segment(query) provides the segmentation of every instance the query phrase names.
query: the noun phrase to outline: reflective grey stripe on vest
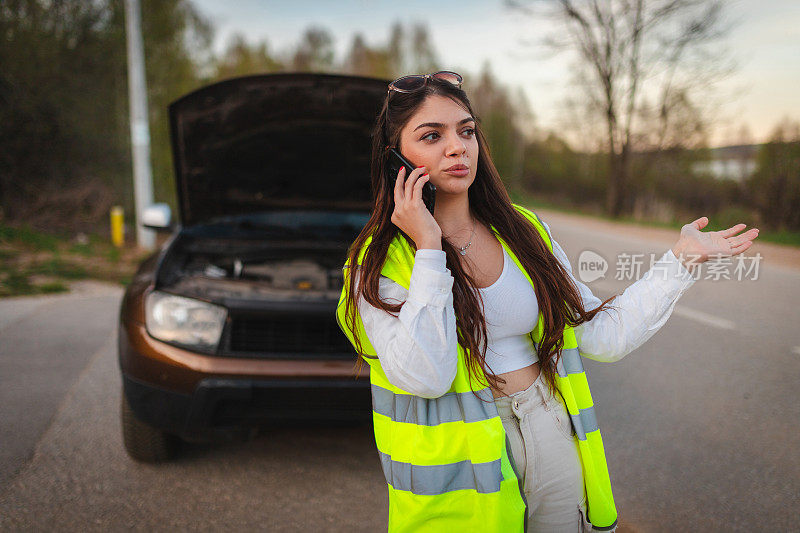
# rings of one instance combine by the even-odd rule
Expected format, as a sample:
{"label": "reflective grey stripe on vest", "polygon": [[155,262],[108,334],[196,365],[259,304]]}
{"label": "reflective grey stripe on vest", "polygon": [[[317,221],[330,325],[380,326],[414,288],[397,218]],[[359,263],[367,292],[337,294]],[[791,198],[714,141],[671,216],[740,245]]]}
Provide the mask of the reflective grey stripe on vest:
{"label": "reflective grey stripe on vest", "polygon": [[373,408],[375,412],[391,418],[394,422],[399,422],[430,426],[456,421],[473,422],[487,420],[497,416],[497,411],[492,393],[488,387],[476,392],[480,399],[471,392],[460,393],[450,392],[438,398],[429,399],[409,394],[396,394],[388,389],[372,384],[372,390]]}
{"label": "reflective grey stripe on vest", "polygon": [[379,451],[382,466],[387,482],[396,490],[408,491],[420,495],[437,495],[458,490],[473,489],[480,493],[490,493],[499,492],[502,479],[501,464],[501,459],[485,463],[478,463],[474,464],[467,460],[455,463],[440,465],[416,465],[392,460],[389,455]]}
{"label": "reflective grey stripe on vest", "polygon": [[581,440],[586,440],[586,433],[598,430],[599,429],[594,408],[593,406],[585,409],[579,409],[579,414],[575,415],[569,414],[578,439]]}
{"label": "reflective grey stripe on vest", "polygon": [[[586,440],[586,433],[598,430],[599,429],[594,408],[594,406],[583,409],[579,409],[579,414],[574,415],[570,413],[570,417],[578,440]],[[570,374],[580,374],[584,372],[580,354],[576,347],[571,349],[563,349],[558,363],[556,367],[558,375],[563,378],[567,377]]]}
{"label": "reflective grey stripe on vest", "polygon": [[584,372],[580,354],[578,348],[572,348],[570,349],[562,349],[561,355],[556,367],[558,375],[563,378],[570,374],[579,374]]}

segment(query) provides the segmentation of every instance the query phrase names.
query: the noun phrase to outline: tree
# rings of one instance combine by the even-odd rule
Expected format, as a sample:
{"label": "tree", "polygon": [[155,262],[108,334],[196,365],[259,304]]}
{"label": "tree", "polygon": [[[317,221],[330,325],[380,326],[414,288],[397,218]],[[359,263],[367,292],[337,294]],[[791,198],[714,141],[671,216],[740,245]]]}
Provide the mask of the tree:
{"label": "tree", "polygon": [[358,32],[354,37],[349,53],[344,63],[344,69],[348,74],[361,75],[366,76],[371,74],[372,67],[370,63],[370,51],[362,35]]}
{"label": "tree", "polygon": [[412,60],[413,62],[412,67],[415,73],[427,73],[435,71],[440,63],[429,35],[427,27],[421,23],[416,23],[412,29],[411,42]]}
{"label": "tree", "polygon": [[760,211],[765,222],[774,228],[780,230],[800,230],[800,122],[785,119],[776,126],[771,135],[770,142],[762,145],[757,156],[757,170],[748,182],[750,193]]}
{"label": "tree", "polygon": [[392,77],[398,77],[400,73],[405,72],[405,61],[406,55],[403,48],[404,44],[403,33],[403,28],[401,22],[395,22],[392,26],[387,53],[388,67]]}
{"label": "tree", "polygon": [[[390,47],[370,47],[365,41],[362,34],[358,33],[354,36],[352,45],[347,57],[344,62],[343,69],[346,73],[355,75],[386,78],[391,78],[396,76],[395,65],[399,57],[399,50],[390,51]],[[397,55],[392,56],[393,53]]]}
{"label": "tree", "polygon": [[333,39],[329,32],[323,28],[315,27],[310,27],[305,32],[292,59],[292,68],[297,71],[308,72],[326,72],[333,69],[334,60]]}
{"label": "tree", "polygon": [[576,84],[581,91],[591,117],[604,123],[604,142],[608,160],[608,180],[606,208],[610,215],[619,216],[629,208],[628,190],[633,149],[657,152],[665,147],[703,141],[703,103],[700,94],[733,69],[725,59],[725,53],[714,47],[729,29],[723,25],[723,0],[559,0],[550,2],[506,0],[506,5],[537,17],[544,16],[556,23],[556,30],[543,41],[548,48],[557,52],[571,50],[577,59]]}
{"label": "tree", "polygon": [[235,34],[231,39],[222,56],[216,60],[214,78],[218,80],[260,73],[277,72],[283,70],[283,64],[270,54],[267,42],[263,41],[252,46],[249,45],[241,34]]}
{"label": "tree", "polygon": [[70,221],[91,218],[109,206],[113,196],[108,177],[122,171],[120,161],[128,156],[130,149],[119,141],[118,133],[125,132],[118,119],[125,111],[126,91],[118,92],[120,78],[124,79],[124,42],[117,39],[109,6],[101,2],[17,0],[0,5],[0,81],[0,216],[12,221],[26,220],[36,227],[47,226],[65,228]]}
{"label": "tree", "polygon": [[[3,218],[14,221],[23,220],[39,228],[86,229],[107,219],[109,206],[122,202],[132,207],[130,149],[124,13],[123,2],[115,0],[58,0],[16,0],[0,4],[0,63],[0,199]],[[162,199],[175,198],[167,121],[167,104],[200,85],[199,65],[211,41],[211,28],[187,0],[168,2],[145,0],[141,4],[149,100],[155,194]]]}
{"label": "tree", "polygon": [[508,89],[498,83],[491,71],[489,63],[484,62],[481,73],[475,80],[465,76],[464,84],[469,87],[470,100],[480,120],[480,125],[490,146],[492,158],[500,174],[509,186],[516,186],[522,174],[525,151],[525,136],[522,130],[533,122],[533,115],[524,97],[518,94],[513,99]]}
{"label": "tree", "polygon": [[189,0],[178,0],[167,2],[156,0],[143,0],[142,5],[142,27],[148,89],[148,104],[150,109],[151,153],[153,168],[154,198],[176,205],[174,174],[168,119],[168,105],[178,98],[203,85],[205,81],[201,75],[200,65],[210,47],[213,36],[213,28]]}
{"label": "tree", "polygon": [[436,52],[430,39],[427,27],[423,23],[418,23],[411,26],[410,30],[405,28],[399,21],[393,24],[388,42],[386,46],[371,47],[366,43],[363,36],[359,33],[355,34],[349,51],[343,63],[343,71],[350,74],[388,78],[392,79],[404,74],[415,73],[428,73],[440,70]]}

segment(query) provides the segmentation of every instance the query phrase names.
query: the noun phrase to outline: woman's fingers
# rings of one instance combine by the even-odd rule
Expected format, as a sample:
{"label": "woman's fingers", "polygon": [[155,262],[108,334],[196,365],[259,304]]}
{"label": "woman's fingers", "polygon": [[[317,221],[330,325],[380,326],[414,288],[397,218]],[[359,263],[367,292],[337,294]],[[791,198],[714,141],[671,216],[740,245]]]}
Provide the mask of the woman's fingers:
{"label": "woman's fingers", "polygon": [[410,201],[412,198],[414,188],[419,178],[425,171],[425,166],[420,166],[422,167],[418,167],[411,172],[405,184],[405,193],[404,198]]}
{"label": "woman's fingers", "polygon": [[397,176],[394,188],[394,192],[395,212],[402,210],[413,205],[417,198],[421,198],[421,187],[430,178],[421,179],[421,175],[425,170],[425,166],[414,169],[406,178],[406,167],[401,167]]}
{"label": "woman's fingers", "polygon": [[415,201],[422,198],[422,189],[424,185],[429,179],[429,174],[426,173],[419,177],[416,181],[413,188],[412,197],[412,201],[416,202]]}
{"label": "woman's fingers", "polygon": [[733,248],[737,248],[742,245],[748,242],[752,242],[752,240],[758,236],[758,231],[755,227],[746,232],[728,239],[729,244]]}
{"label": "woman's fingers", "polygon": [[395,205],[402,203],[404,196],[404,187],[405,167],[401,165],[401,167],[396,178],[394,189],[394,197]]}
{"label": "woman's fingers", "polygon": [[700,230],[705,227],[708,223],[708,218],[704,216],[697,219],[690,223],[690,225],[694,227],[695,229]]}
{"label": "woman's fingers", "polygon": [[752,241],[746,241],[740,245],[731,249],[731,254],[729,255],[733,256],[737,255],[743,252],[749,248],[753,243]]}
{"label": "woman's fingers", "polygon": [[734,235],[738,233],[743,230],[747,224],[739,223],[727,229],[720,231],[721,236],[726,238]]}

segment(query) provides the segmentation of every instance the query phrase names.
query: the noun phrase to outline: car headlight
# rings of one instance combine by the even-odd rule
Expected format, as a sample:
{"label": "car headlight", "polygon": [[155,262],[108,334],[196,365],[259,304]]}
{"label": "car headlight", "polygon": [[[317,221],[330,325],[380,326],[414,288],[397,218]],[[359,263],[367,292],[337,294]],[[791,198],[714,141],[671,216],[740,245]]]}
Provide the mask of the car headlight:
{"label": "car headlight", "polygon": [[215,350],[219,342],[227,314],[227,310],[223,307],[198,300],[157,291],[153,291],[146,296],[145,303],[145,323],[148,333],[156,339],[206,350]]}

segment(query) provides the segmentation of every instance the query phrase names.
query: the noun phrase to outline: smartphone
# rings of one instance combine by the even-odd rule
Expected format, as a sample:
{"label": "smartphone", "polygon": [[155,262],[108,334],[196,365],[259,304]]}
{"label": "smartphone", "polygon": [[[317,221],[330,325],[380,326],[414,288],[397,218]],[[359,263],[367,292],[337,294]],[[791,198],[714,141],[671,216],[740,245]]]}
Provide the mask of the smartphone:
{"label": "smartphone", "polygon": [[[387,167],[387,173],[388,183],[393,187],[398,174],[401,167],[406,166],[406,171],[405,178],[407,178],[413,170],[417,167],[401,154],[398,150],[391,148],[389,152]],[[435,194],[436,188],[429,180],[422,186],[422,199],[428,210],[433,216],[435,203]]]}

